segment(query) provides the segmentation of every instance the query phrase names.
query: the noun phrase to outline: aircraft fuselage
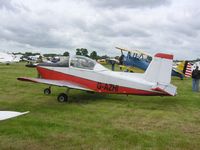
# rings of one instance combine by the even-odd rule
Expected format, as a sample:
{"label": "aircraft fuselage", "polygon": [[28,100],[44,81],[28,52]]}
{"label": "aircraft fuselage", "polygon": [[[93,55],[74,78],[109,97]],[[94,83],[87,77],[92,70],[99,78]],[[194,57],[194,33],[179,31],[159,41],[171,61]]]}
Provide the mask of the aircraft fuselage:
{"label": "aircraft fuselage", "polygon": [[153,90],[152,87],[155,86],[155,83],[149,82],[144,79],[143,76],[139,76],[139,74],[136,74],[124,72],[114,72],[110,70],[102,70],[98,71],[94,70],[88,70],[79,68],[69,67],[58,67],[42,66],[38,66],[37,69],[41,77],[45,79],[57,80],[68,81],[78,84],[84,87],[100,93],[119,94],[125,94],[130,95],[128,94],[141,95],[167,95],[167,93]]}

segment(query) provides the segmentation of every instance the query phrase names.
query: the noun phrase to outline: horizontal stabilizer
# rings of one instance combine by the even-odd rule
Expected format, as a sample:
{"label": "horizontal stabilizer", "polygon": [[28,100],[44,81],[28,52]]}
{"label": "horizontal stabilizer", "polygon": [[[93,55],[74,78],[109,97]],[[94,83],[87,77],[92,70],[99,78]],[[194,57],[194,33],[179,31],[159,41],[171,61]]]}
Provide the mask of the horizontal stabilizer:
{"label": "horizontal stabilizer", "polygon": [[170,84],[166,85],[160,84],[155,85],[157,86],[152,87],[152,90],[157,91],[164,93],[166,93],[166,95],[175,96],[177,94],[176,91],[177,87],[174,86]]}

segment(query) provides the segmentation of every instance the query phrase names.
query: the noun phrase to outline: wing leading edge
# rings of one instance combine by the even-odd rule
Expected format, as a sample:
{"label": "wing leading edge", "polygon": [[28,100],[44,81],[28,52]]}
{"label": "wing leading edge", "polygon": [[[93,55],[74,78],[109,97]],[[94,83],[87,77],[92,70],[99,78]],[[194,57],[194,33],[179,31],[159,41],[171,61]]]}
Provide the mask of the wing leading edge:
{"label": "wing leading edge", "polygon": [[35,78],[31,78],[21,77],[16,79],[19,79],[17,80],[29,82],[40,83],[51,85],[53,85],[63,87],[68,87],[68,88],[81,90],[88,91],[93,91],[90,89],[86,88],[82,86],[71,82],[60,80],[53,80],[47,79]]}
{"label": "wing leading edge", "polygon": [[0,111],[0,121],[12,118],[22,115],[29,113],[29,111],[25,112],[20,113],[22,112],[10,111]]}

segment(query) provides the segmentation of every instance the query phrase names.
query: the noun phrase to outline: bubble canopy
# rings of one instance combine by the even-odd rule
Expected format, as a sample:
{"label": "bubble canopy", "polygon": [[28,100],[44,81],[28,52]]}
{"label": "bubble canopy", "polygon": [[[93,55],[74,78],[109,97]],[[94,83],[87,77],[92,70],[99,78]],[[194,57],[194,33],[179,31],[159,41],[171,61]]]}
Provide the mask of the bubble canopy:
{"label": "bubble canopy", "polygon": [[81,56],[76,56],[72,57],[70,62],[70,66],[78,68],[86,69],[93,70],[96,64],[96,61],[93,60],[89,58]]}

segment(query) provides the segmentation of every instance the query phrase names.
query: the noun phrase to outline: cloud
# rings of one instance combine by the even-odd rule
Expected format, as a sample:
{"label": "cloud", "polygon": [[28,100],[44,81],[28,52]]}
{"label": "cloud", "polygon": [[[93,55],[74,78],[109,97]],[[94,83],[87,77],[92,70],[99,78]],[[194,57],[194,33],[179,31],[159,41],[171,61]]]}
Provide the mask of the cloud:
{"label": "cloud", "polygon": [[[176,58],[185,59],[196,58],[200,53],[199,51],[200,47],[199,43],[200,37],[200,18],[199,1],[191,0],[190,3],[186,0],[126,0],[122,1],[116,0],[103,1],[91,0],[76,0],[72,1],[68,0],[60,0],[56,1],[52,0],[45,0],[41,1],[37,0],[28,0],[24,1],[20,0],[0,0],[0,49],[8,51],[25,51],[29,49],[33,51],[39,51],[43,53],[50,52],[61,53],[66,50],[74,51],[76,48],[85,47],[90,51],[95,50],[100,54],[105,55],[119,55],[118,51],[112,49],[116,46],[120,46],[132,49],[142,49],[152,54],[158,52],[174,53]],[[184,52],[191,53],[188,55],[183,55]]]}
{"label": "cloud", "polygon": [[11,3],[11,0],[5,0],[7,1],[3,0],[0,0],[0,9],[14,10],[16,8],[14,7],[13,6]]}
{"label": "cloud", "polygon": [[13,0],[0,0],[0,10],[3,11],[1,10],[9,11],[13,12],[18,13],[23,10],[30,11],[22,4],[24,3],[19,2],[21,1],[16,2]]}
{"label": "cloud", "polygon": [[141,8],[148,7],[152,8],[153,7],[157,7],[161,5],[165,5],[170,3],[169,2],[168,0],[122,0],[124,1],[120,0],[108,0],[110,1],[106,0],[91,0],[92,4],[94,4],[96,6],[106,8],[104,7],[113,8],[117,8],[121,7],[130,8]]}

